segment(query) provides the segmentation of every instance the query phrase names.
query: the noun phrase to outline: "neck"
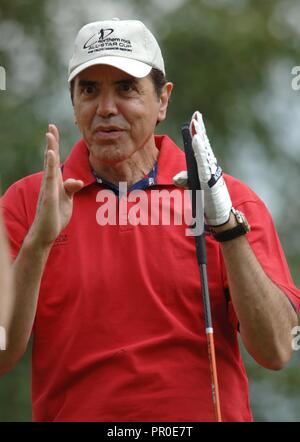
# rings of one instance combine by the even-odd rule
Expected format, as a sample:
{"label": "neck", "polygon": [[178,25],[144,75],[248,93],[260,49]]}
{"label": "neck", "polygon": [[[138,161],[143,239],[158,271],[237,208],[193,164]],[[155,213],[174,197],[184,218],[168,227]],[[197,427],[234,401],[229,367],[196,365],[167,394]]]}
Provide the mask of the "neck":
{"label": "neck", "polygon": [[120,182],[126,182],[128,187],[130,187],[147,175],[154,166],[159,154],[159,151],[154,144],[145,146],[144,148],[138,150],[130,157],[122,161],[115,164],[97,163],[90,158],[90,162],[93,169],[98,176],[117,185]]}

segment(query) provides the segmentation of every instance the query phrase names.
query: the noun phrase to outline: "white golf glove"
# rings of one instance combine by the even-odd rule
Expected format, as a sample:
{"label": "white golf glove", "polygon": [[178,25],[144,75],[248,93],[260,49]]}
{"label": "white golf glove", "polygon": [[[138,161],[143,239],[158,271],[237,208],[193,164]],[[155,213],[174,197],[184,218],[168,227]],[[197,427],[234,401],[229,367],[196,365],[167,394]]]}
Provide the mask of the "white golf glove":
{"label": "white golf glove", "polygon": [[[210,144],[203,121],[202,116],[197,110],[192,117],[190,127],[190,131],[192,138],[192,145],[197,164],[198,172],[201,188],[204,192],[204,212],[206,223],[211,226],[218,226],[224,224],[229,220],[232,204],[230,196],[225,182],[222,175],[222,169],[218,165]],[[174,183],[179,186],[187,186],[187,171],[183,171],[173,177]]]}

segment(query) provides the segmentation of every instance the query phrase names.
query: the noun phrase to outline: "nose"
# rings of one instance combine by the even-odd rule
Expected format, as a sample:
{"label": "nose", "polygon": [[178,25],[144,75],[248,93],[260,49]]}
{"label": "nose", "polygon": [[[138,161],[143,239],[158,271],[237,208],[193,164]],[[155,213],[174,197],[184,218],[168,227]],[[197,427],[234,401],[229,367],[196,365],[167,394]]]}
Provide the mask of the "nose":
{"label": "nose", "polygon": [[118,111],[117,107],[116,98],[112,90],[102,90],[100,94],[99,94],[97,106],[97,112],[96,110],[97,115],[103,118],[108,118],[112,116],[117,115]]}

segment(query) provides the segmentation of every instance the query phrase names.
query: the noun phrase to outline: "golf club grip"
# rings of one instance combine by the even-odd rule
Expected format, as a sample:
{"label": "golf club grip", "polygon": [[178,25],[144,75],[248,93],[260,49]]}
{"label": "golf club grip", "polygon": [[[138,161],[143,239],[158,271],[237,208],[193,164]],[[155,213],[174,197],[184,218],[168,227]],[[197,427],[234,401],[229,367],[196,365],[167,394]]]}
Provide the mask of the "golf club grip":
{"label": "golf club grip", "polygon": [[[191,191],[201,190],[200,179],[199,181],[197,165],[192,146],[192,139],[190,134],[189,123],[184,123],[181,127],[182,136],[183,138],[184,148],[186,159],[188,175],[188,186]],[[193,217],[195,214],[193,211]]]}
{"label": "golf club grip", "polygon": [[[198,170],[197,165],[192,146],[192,139],[190,134],[189,123],[184,123],[181,127],[185,154],[187,167],[188,177],[188,187],[191,191],[192,207],[192,215],[195,220],[196,216],[196,206],[197,190],[201,190],[200,179],[199,181]],[[204,234],[195,237],[196,241],[197,252],[197,256],[199,264],[206,264],[207,261],[206,256],[206,250],[205,243]]]}

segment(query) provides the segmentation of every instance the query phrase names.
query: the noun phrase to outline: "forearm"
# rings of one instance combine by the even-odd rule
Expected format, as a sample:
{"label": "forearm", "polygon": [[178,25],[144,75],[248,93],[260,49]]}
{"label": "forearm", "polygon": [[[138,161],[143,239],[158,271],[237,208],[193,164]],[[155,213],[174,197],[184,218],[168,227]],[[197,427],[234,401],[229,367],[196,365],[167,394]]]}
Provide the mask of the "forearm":
{"label": "forearm", "polygon": [[[5,235],[1,215],[0,217],[0,300],[11,296],[12,292],[12,285],[11,270],[10,266],[7,240]],[[0,326],[4,326],[1,321],[1,316],[0,317]],[[0,315],[1,315],[1,309],[0,310]]]}
{"label": "forearm", "polygon": [[7,332],[7,347],[6,351],[0,352],[0,370],[10,369],[25,352],[31,333],[36,311],[39,291],[41,280],[50,249],[50,247],[42,247],[38,245],[30,233],[29,233],[25,239],[18,256],[13,265],[13,292],[10,297],[1,297],[0,301],[1,321]]}
{"label": "forearm", "polygon": [[224,243],[221,246],[225,262],[228,278],[231,297],[240,325],[240,330],[243,341],[248,351],[258,363],[267,368],[274,369],[282,368],[289,359],[292,351],[291,342],[291,330],[297,323],[297,316],[285,294],[270,280],[258,262],[246,237],[240,237]]}

